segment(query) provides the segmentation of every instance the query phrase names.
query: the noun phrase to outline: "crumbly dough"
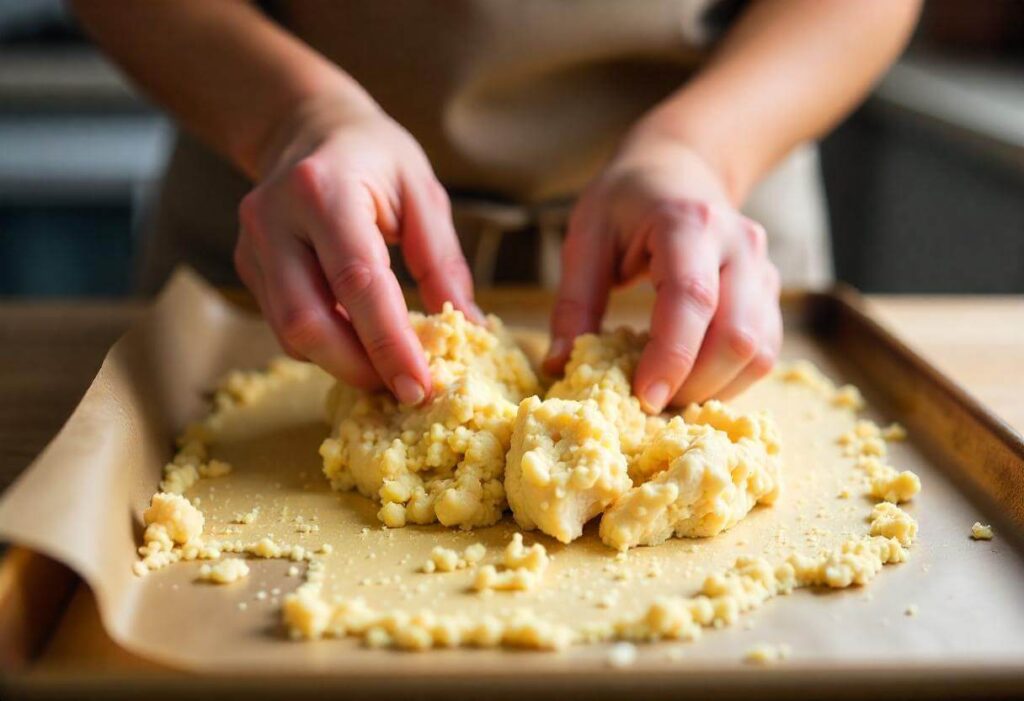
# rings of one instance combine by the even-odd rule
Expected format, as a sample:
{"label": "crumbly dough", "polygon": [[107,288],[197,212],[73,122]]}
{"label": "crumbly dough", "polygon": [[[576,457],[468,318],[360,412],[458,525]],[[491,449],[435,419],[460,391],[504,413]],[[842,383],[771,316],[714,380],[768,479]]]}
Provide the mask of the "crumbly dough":
{"label": "crumbly dough", "polygon": [[622,452],[627,456],[632,456],[642,447],[646,433],[647,417],[631,390],[633,374],[648,335],[636,333],[627,328],[620,328],[612,332],[581,335],[576,339],[562,379],[553,384],[546,395],[547,399],[593,400],[607,420],[616,428]]}
{"label": "crumbly dough", "polygon": [[744,661],[752,664],[763,665],[768,665],[777,663],[786,659],[791,655],[791,648],[786,644],[780,644],[776,645],[765,643],[759,643],[748,649],[744,656]]}
{"label": "crumbly dough", "polygon": [[623,550],[640,545],[658,545],[670,537],[704,537],[716,535],[736,524],[758,503],[770,504],[776,499],[780,486],[779,440],[769,417],[740,415],[719,402],[711,401],[702,406],[690,406],[682,417],[675,417],[648,442],[631,469],[633,480],[643,482],[620,497],[601,519],[600,532],[602,542],[616,549]]}
{"label": "crumbly dough", "polygon": [[802,385],[822,394],[833,406],[858,411],[863,408],[865,403],[862,395],[858,388],[852,385],[845,385],[838,387],[815,366],[807,360],[799,360],[788,363],[780,364],[775,375],[785,382]]}
{"label": "crumbly dough", "polygon": [[485,565],[479,568],[474,579],[473,587],[478,591],[498,590],[515,591],[530,591],[539,586],[550,562],[546,549],[541,543],[535,543],[527,548],[524,544],[522,533],[516,533],[504,550],[502,562],[505,569],[501,572],[493,565]]}
{"label": "crumbly dough", "polygon": [[[620,553],[608,561],[603,577],[625,580],[635,576],[658,577],[662,570],[656,561],[638,572],[624,551],[634,545],[654,545],[672,536],[715,536],[739,521],[758,503],[771,504],[780,490],[780,443],[771,417],[739,412],[715,401],[689,408],[680,416],[645,417],[628,390],[643,337],[625,331],[579,338],[564,378],[541,400],[537,380],[524,357],[493,319],[487,328],[471,325],[448,305],[441,315],[413,318],[413,325],[426,350],[435,382],[434,400],[421,410],[399,407],[389,397],[335,387],[330,403],[332,435],[323,445],[324,470],[336,489],[356,489],[381,503],[379,518],[388,526],[436,522],[467,529],[497,521],[509,502],[522,528],[536,527],[568,543],[588,520],[603,512],[601,539]],[[308,365],[279,360],[265,373],[232,373],[218,391],[212,416],[187,430],[163,482],[172,488],[156,494],[145,516],[147,527],[136,570],[141,574],[179,560],[212,560],[199,569],[201,579],[232,581],[249,568],[241,558],[220,559],[229,553],[305,563],[304,582],[281,600],[286,628],[294,638],[358,637],[368,646],[419,650],[460,646],[562,649],[572,644],[612,642],[609,664],[632,664],[638,642],[697,639],[705,628],[733,624],[742,614],[802,587],[843,588],[867,584],[885,565],[904,562],[917,534],[918,524],[898,505],[921,489],[917,477],[884,464],[885,442],[905,438],[905,430],[860,421],[842,442],[861,471],[868,494],[882,501],[872,509],[865,532],[816,554],[796,552],[779,561],[741,555],[730,568],[708,575],[695,596],[661,596],[640,610],[598,621],[559,623],[528,607],[504,607],[494,614],[379,608],[365,598],[330,595],[322,556],[332,551],[263,537],[250,541],[216,538],[204,533],[203,514],[181,494],[200,480],[230,471],[209,457],[209,448],[227,414],[273,398],[275,389],[308,376]],[[551,558],[540,541],[527,546],[517,532],[495,562],[485,563],[487,548],[477,542],[460,551],[437,546],[420,570],[449,572],[483,594],[496,590],[522,591],[562,585],[560,577],[548,574]],[[804,385],[821,394],[826,411],[857,411],[862,400],[856,388],[836,386],[806,362],[780,370],[779,381]],[[593,604],[614,610],[621,600],[610,596]]]}
{"label": "crumbly dough", "polygon": [[442,546],[434,547],[429,558],[421,567],[421,571],[425,573],[442,572],[450,572],[477,564],[486,556],[486,546],[480,543],[476,543],[467,547],[461,555],[456,551]]}
{"label": "crumbly dough", "polygon": [[237,558],[227,558],[212,565],[208,564],[202,565],[199,570],[199,579],[217,584],[230,584],[249,576],[250,569],[244,560]]}
{"label": "crumbly dough", "polygon": [[866,474],[869,485],[869,493],[872,497],[897,504],[909,501],[920,492],[921,484],[919,477],[912,471],[906,470],[900,471],[872,456],[862,456],[858,461],[858,465]]}
{"label": "crumbly dough", "polygon": [[338,384],[330,395],[329,406],[334,431],[321,447],[325,473],[335,490],[355,489],[383,504],[379,516],[387,526],[398,527],[408,523],[425,524],[438,521],[447,526],[469,528],[497,523],[506,507],[503,479],[506,456],[519,401],[540,391],[538,381],[524,354],[506,334],[499,320],[491,316],[488,327],[472,324],[448,303],[441,314],[430,316],[411,314],[411,323],[426,353],[434,385],[432,401],[422,408],[402,407],[388,394],[369,394]]}
{"label": "crumbly dough", "polygon": [[895,539],[905,547],[909,547],[917,536],[918,523],[907,513],[891,502],[883,501],[874,507],[871,514],[870,535],[875,536],[882,536]]}
{"label": "crumbly dough", "polygon": [[984,525],[979,522],[975,522],[971,528],[971,538],[977,540],[991,540],[994,536],[994,531],[990,525]]}
{"label": "crumbly dough", "polygon": [[568,543],[581,535],[584,524],[605,510],[633,484],[628,476],[626,458],[621,449],[618,432],[594,400],[548,399],[543,401],[534,395],[522,401],[515,421],[510,450],[507,456],[504,484],[508,500],[516,521],[524,529],[536,528],[564,543]]}

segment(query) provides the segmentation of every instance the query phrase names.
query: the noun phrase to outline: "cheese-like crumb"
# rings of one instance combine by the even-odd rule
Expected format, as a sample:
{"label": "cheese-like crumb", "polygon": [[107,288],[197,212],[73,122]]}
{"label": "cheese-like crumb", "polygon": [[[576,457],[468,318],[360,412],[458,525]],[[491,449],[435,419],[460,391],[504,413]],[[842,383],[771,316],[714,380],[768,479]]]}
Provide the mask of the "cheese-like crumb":
{"label": "cheese-like crumb", "polygon": [[979,522],[975,522],[971,528],[971,538],[977,540],[991,540],[994,536],[994,531],[990,525],[984,525]]}
{"label": "cheese-like crumb", "polygon": [[911,604],[906,607],[904,612],[906,616],[911,617],[916,617],[919,612],[919,608],[917,604]]}
{"label": "cheese-like crumb", "polygon": [[248,576],[250,569],[244,560],[236,558],[229,558],[212,565],[205,564],[200,567],[199,574],[199,580],[207,581],[218,584],[227,584],[235,582]]}

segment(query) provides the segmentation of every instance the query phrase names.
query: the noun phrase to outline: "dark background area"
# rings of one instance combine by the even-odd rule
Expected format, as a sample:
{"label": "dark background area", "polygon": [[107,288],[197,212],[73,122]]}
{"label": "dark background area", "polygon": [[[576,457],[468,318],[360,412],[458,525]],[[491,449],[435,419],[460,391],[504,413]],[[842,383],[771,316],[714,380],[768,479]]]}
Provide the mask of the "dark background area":
{"label": "dark background area", "polygon": [[[870,99],[822,143],[822,160],[829,205],[837,277],[866,291],[1024,293],[1024,3],[1013,0],[934,0],[929,3],[910,51],[880,84]],[[167,120],[141,100],[79,34],[58,0],[0,0],[0,295],[33,296],[55,295],[112,296],[129,294],[139,232],[173,134]]]}

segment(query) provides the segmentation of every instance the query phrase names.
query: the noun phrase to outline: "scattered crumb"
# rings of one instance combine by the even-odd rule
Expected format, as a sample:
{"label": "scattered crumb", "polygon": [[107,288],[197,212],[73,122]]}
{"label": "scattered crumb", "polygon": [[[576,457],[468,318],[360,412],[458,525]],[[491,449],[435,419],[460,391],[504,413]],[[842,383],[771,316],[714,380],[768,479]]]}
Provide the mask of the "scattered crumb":
{"label": "scattered crumb", "polygon": [[638,655],[637,648],[635,644],[627,642],[621,642],[613,645],[610,649],[607,656],[607,662],[611,667],[618,668],[629,667],[635,663]]}
{"label": "scattered crumb", "polygon": [[979,522],[975,522],[971,528],[971,538],[975,540],[991,540],[994,536],[994,531],[990,525],[984,525]]}
{"label": "scattered crumb", "polygon": [[744,661],[751,664],[766,665],[777,663],[789,657],[791,650],[789,645],[785,644],[774,645],[765,643],[760,643],[747,650],[744,656]]}

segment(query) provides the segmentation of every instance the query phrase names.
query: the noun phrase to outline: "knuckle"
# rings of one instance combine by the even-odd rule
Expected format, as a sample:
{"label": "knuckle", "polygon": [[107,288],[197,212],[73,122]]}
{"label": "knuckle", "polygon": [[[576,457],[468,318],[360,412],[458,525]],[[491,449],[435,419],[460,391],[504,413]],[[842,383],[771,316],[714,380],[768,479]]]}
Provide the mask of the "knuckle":
{"label": "knuckle", "polygon": [[759,255],[764,254],[767,250],[767,234],[765,229],[759,222],[744,218],[744,224],[742,228],[743,239],[749,249]]}
{"label": "knuckle", "polygon": [[306,308],[296,308],[284,313],[280,321],[279,331],[284,341],[286,346],[301,352],[304,349],[316,347],[322,343],[326,333],[325,321],[319,312]]}
{"label": "knuckle", "polygon": [[725,340],[732,353],[738,358],[745,361],[750,360],[754,357],[758,349],[758,345],[757,341],[752,334],[745,329],[737,327],[731,327],[725,331]]}
{"label": "knuckle", "polygon": [[667,230],[677,230],[682,229],[696,233],[710,229],[714,213],[712,205],[704,200],[688,199],[679,199],[662,202],[655,206],[653,214],[655,223]]}
{"label": "knuckle", "polygon": [[757,379],[762,378],[769,374],[775,365],[776,359],[776,353],[768,349],[763,349],[752,358],[749,364],[750,371]]}
{"label": "knuckle", "polygon": [[711,316],[717,307],[718,301],[718,292],[716,286],[706,279],[699,276],[690,275],[681,277],[671,282],[671,291],[700,316],[706,318]]}
{"label": "knuckle", "polygon": [[673,367],[681,369],[683,372],[687,372],[694,366],[697,356],[697,350],[686,346],[676,342],[668,342],[657,339],[652,339],[662,363],[666,363]]}
{"label": "knuckle", "polygon": [[400,341],[392,335],[380,334],[367,339],[363,344],[366,351],[370,357],[379,359],[393,357],[397,355],[401,345]]}
{"label": "knuckle", "polygon": [[377,266],[362,260],[355,260],[347,263],[331,274],[329,281],[331,289],[337,298],[343,302],[351,303],[361,298],[373,287],[378,275]]}
{"label": "knuckle", "polygon": [[425,189],[425,195],[428,203],[433,206],[445,210],[450,209],[450,201],[447,191],[441,182],[431,174],[426,180]]}
{"label": "knuckle", "polygon": [[299,198],[319,209],[323,208],[327,186],[327,174],[324,165],[320,159],[313,156],[308,156],[295,164],[289,174],[289,182],[292,189]]}

